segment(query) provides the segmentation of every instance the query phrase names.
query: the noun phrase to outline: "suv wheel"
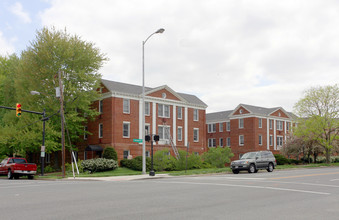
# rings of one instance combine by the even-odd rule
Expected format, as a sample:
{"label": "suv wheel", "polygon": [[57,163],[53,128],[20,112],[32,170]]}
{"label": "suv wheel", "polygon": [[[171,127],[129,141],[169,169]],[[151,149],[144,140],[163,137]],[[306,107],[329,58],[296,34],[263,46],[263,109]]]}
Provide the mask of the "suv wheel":
{"label": "suv wheel", "polygon": [[256,169],[254,164],[250,164],[249,168],[248,169],[249,174],[250,173],[254,173],[256,170]]}
{"label": "suv wheel", "polygon": [[268,172],[272,172],[274,168],[272,163],[269,163],[268,166],[267,170]]}

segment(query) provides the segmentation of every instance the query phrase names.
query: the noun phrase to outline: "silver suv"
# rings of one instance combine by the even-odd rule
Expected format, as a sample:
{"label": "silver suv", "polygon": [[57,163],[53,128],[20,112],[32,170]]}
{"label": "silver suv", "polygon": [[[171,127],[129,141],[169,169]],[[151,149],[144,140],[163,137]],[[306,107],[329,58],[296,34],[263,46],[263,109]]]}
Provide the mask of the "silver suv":
{"label": "silver suv", "polygon": [[269,172],[272,172],[276,166],[277,165],[276,160],[272,152],[270,151],[258,151],[256,152],[250,152],[246,153],[238,160],[231,162],[230,169],[231,167],[233,174],[237,174],[242,170],[246,170],[250,173],[254,173],[258,172],[259,169],[265,169]]}

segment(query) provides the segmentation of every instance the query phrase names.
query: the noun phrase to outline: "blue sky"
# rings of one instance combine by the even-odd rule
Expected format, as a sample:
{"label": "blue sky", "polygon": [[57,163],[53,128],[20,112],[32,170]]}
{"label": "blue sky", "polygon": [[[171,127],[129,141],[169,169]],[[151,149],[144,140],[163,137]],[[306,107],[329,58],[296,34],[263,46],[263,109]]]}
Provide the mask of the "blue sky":
{"label": "blue sky", "polygon": [[302,97],[303,91],[313,86],[332,85],[339,82],[338,70],[339,66],[339,2],[335,0],[286,0],[282,1],[262,0],[184,0],[63,0],[0,0],[0,55],[3,56],[14,53],[19,54],[29,46],[29,42],[35,39],[36,32],[45,26],[66,29],[71,34],[76,34],[86,41],[92,42],[110,59],[100,70],[104,79],[140,85],[142,81],[141,56],[142,41],[159,28],[165,28],[165,33],[153,35],[145,46],[145,85],[151,87],[166,85],[178,92],[194,94],[208,104],[207,112],[230,110],[235,108],[240,103],[266,107],[270,108],[280,106],[289,111],[293,111],[293,105]]}
{"label": "blue sky", "polygon": [[[17,1],[9,0],[0,0],[0,20],[3,22],[0,22],[0,30],[3,36],[11,45],[15,53],[19,53],[23,50],[29,45],[29,41],[33,40],[35,36],[36,30],[42,27],[40,15],[42,11],[50,6],[49,2],[42,0]],[[5,53],[12,52],[10,51],[4,51],[0,50],[2,56]]]}

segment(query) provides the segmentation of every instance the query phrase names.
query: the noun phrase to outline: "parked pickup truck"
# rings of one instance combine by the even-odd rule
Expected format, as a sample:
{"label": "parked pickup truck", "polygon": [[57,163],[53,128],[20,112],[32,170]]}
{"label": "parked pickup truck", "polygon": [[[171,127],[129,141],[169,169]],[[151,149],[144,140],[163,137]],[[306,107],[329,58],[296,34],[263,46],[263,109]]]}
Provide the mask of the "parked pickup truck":
{"label": "parked pickup truck", "polygon": [[7,175],[8,179],[17,179],[21,176],[27,176],[29,180],[30,179],[33,179],[35,174],[36,174],[37,169],[37,165],[33,163],[27,163],[26,159],[25,158],[11,157],[3,160],[0,164],[0,175]]}

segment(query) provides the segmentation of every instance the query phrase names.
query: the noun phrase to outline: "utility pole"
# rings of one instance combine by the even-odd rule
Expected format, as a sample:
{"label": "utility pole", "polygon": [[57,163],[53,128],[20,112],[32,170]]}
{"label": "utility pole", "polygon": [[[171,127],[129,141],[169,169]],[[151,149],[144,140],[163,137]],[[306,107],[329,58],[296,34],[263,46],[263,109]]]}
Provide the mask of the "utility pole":
{"label": "utility pole", "polygon": [[60,107],[61,125],[61,133],[62,151],[62,176],[64,179],[65,175],[65,144],[64,127],[64,112],[63,95],[63,86],[61,78],[62,78],[61,70],[59,70],[58,74],[59,78],[59,82],[60,96]]}

